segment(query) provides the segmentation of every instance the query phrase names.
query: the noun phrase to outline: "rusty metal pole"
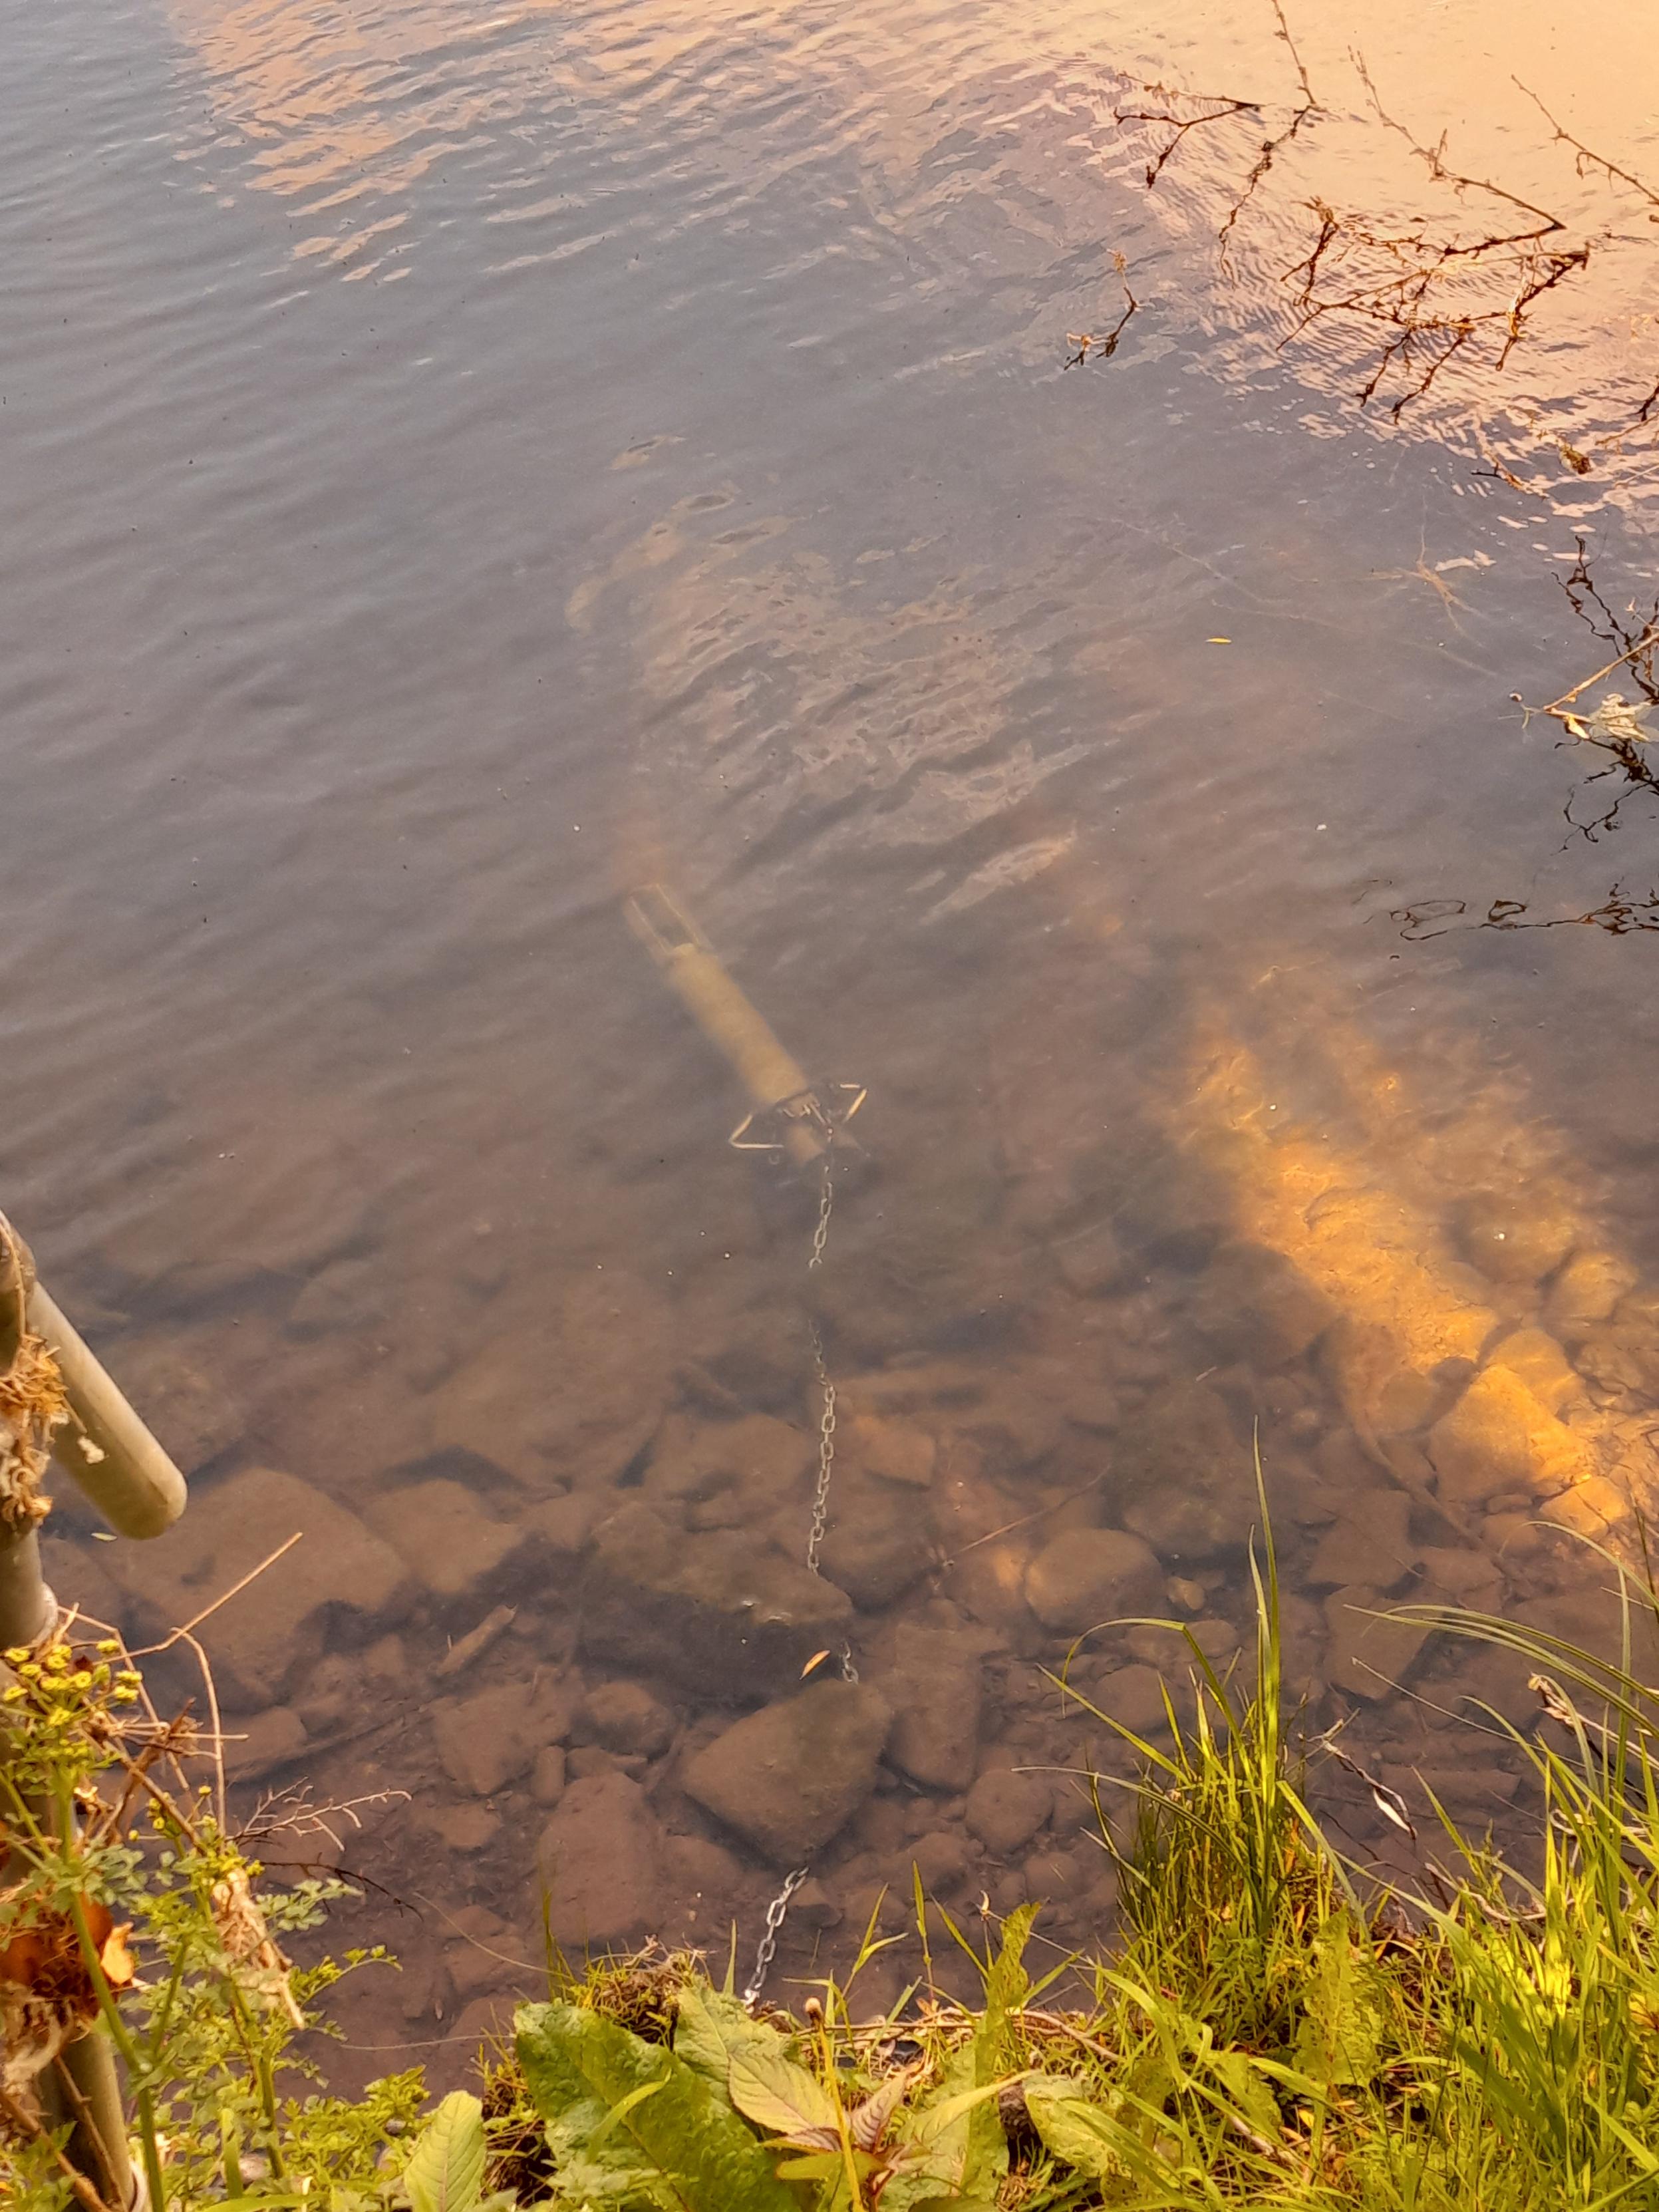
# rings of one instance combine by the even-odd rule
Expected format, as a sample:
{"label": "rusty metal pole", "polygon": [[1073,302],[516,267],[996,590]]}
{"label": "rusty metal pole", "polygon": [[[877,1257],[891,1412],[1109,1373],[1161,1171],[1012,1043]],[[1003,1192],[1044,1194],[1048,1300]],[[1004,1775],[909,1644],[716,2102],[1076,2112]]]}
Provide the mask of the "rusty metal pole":
{"label": "rusty metal pole", "polygon": [[[70,1418],[53,1441],[54,1455],[118,1533],[137,1539],[158,1535],[177,1518],[185,1502],[185,1480],[91,1352],[35,1279],[32,1254],[0,1215],[0,1372],[9,1368],[19,1345],[19,1317],[52,1352],[70,1405]],[[66,2044],[59,2060],[68,2085],[49,2077],[46,2086],[48,2124],[70,2128],[66,2156],[113,2207],[138,2208],[145,2192],[131,2160],[124,2105],[109,2039],[95,2024]],[[42,1572],[37,1529],[0,1522],[0,1648],[35,1645],[55,1633],[60,1610]]]}

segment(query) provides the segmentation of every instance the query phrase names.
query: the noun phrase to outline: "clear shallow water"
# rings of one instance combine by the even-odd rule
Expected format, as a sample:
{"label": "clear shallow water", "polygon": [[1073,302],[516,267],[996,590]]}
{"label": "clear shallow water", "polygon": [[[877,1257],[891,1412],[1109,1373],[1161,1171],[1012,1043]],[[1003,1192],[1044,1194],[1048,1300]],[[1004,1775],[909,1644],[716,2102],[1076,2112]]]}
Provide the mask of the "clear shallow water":
{"label": "clear shallow water", "polygon": [[[330,1684],[298,1659],[282,1697],[309,1717],[319,1790],[380,1784],[474,1813],[433,1747],[431,1668],[503,1588],[520,1610],[467,1688],[544,1671],[571,1692],[636,1668],[580,1644],[580,1600],[531,1521],[560,1487],[635,1493],[659,1418],[810,1417],[805,1224],[723,1141],[739,1103],[619,919],[629,886],[669,879],[813,1073],[863,1082],[879,1180],[838,1206],[830,1352],[850,1389],[922,1354],[971,1369],[1000,1409],[969,1417],[945,1385],[907,1412],[981,1455],[971,1537],[935,1487],[928,1571],[854,1624],[866,1673],[894,1680],[900,1626],[992,1635],[980,1755],[1063,1765],[1079,1740],[1031,1668],[1065,1648],[1022,1607],[1028,1553],[990,1542],[1000,1582],[937,1562],[1034,1512],[1121,1520],[1150,1464],[1146,1413],[1210,1370],[1243,1455],[1258,1413],[1306,1514],[1285,1535],[1303,1596],[1363,1406],[1320,1354],[1285,1363],[1207,1334],[1229,1236],[1291,1252],[1345,1310],[1479,1309],[1532,1322],[1548,1291],[1468,1284],[1480,1193],[1645,1267],[1656,1218],[1646,943],[1597,927],[1476,929],[1482,916],[1564,924],[1659,885],[1650,806],[1638,787],[1610,831],[1557,724],[1521,717],[1611,658],[1561,590],[1583,533],[1608,607],[1636,624],[1652,598],[1651,221],[1658,154],[1637,69],[1593,70],[1555,49],[1544,10],[1449,9],[1408,40],[1359,7],[1298,46],[1322,112],[1280,148],[1218,254],[1215,236],[1298,82],[1270,18],[971,7],[718,10],[639,4],[570,9],[144,7],[13,20],[0,204],[11,305],[0,362],[5,443],[4,1194],[68,1303],[211,1491],[262,1463],[393,1523],[414,1481],[460,1480],[521,1540],[488,1583],[406,1613],[396,1723],[365,1752]],[[1299,335],[1286,271],[1317,242],[1316,199],[1375,236],[1479,242],[1495,196],[1447,185],[1371,108],[1348,45],[1414,138],[1561,222],[1538,250],[1591,253],[1545,295],[1507,362],[1472,343],[1398,416],[1353,399],[1377,364],[1375,319],[1328,313]],[[356,1857],[428,1917],[389,1929],[417,1971],[352,2024],[359,2041],[441,2038],[478,1983],[441,1915],[488,1909],[495,1946],[522,1957],[544,1804],[520,1773],[449,1835],[382,1809]],[[635,1766],[663,1831],[663,1932],[753,1936],[777,1877],[686,1796],[685,1761],[737,1708],[655,1666],[677,1737]],[[921,1834],[962,1837],[959,1790],[890,1781],[817,1863],[820,1927],[792,1922],[781,1970],[837,1943]],[[963,1897],[1052,1890],[1057,1941],[1096,1925],[1105,1899],[1073,1808],[1011,1858],[964,1844]],[[1168,125],[1121,124],[1148,80],[1263,101],[1262,115],[1195,129],[1146,191]],[[490,1351],[498,1429],[456,1462],[453,1383]],[[1238,1620],[1237,1549],[1204,1562],[1203,1618]],[[1512,294],[1526,247],[1478,257],[1469,312]],[[1062,1254],[1106,1220],[1121,1259],[1079,1290]],[[1389,1755],[1431,1765],[1403,1705],[1364,1716]],[[1648,27],[1617,7],[1575,52],[1638,52]],[[1628,178],[1578,165],[1509,71]],[[1207,1449],[1201,1415],[1156,1464],[1165,1486]],[[1512,1602],[1572,1578],[1547,1557],[1515,1571]],[[785,1487],[776,1542],[805,1541],[805,1498]],[[1365,1243],[1407,1255],[1378,1285],[1355,1256]],[[1117,349],[1064,365],[1123,310]]]}

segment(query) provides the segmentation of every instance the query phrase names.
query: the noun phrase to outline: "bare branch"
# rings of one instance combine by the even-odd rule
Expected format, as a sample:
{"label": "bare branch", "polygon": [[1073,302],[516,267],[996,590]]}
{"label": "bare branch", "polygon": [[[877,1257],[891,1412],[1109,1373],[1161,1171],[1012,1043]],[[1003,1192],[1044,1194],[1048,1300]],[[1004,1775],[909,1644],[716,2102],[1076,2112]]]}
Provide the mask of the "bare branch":
{"label": "bare branch", "polygon": [[1553,129],[1557,141],[1569,144],[1576,150],[1577,172],[1582,176],[1588,173],[1587,166],[1604,171],[1610,179],[1620,180],[1638,191],[1654,206],[1659,209],[1659,193],[1638,177],[1597,153],[1565,129],[1539,96],[1514,75],[1510,80],[1537,106]]}

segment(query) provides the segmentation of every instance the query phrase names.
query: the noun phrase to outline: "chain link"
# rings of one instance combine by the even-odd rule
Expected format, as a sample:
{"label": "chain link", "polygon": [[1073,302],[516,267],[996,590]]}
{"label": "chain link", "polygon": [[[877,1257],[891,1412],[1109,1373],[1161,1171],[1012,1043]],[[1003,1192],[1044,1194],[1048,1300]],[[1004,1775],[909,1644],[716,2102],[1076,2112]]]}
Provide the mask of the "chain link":
{"label": "chain link", "polygon": [[768,1905],[763,1934],[758,1945],[754,1971],[741,1996],[744,2008],[752,2009],[759,1998],[776,1951],[778,1940],[791,1899],[807,1878],[809,1869],[804,1866],[789,1873],[780,1892]]}
{"label": "chain link", "polygon": [[824,1256],[833,1205],[833,1160],[834,1124],[825,1120],[826,1145],[822,1162],[819,1212],[808,1266],[810,1273],[821,1267]]}
{"label": "chain link", "polygon": [[815,1373],[822,1400],[819,1429],[818,1468],[806,1550],[806,1566],[815,1577],[819,1574],[819,1552],[826,1531],[830,1489],[833,1474],[836,1443],[836,1390],[825,1365],[822,1336],[815,1320],[808,1327]]}

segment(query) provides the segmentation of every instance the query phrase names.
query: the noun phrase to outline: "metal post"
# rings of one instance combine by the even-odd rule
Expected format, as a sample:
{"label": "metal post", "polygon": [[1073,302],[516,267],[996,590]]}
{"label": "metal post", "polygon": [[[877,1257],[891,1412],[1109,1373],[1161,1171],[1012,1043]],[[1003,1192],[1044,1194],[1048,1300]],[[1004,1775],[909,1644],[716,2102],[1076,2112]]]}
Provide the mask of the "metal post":
{"label": "metal post", "polygon": [[[0,1372],[9,1366],[17,1349],[20,1313],[53,1353],[70,1405],[70,1418],[52,1442],[58,1461],[118,1534],[140,1538],[159,1534],[177,1518],[185,1502],[185,1480],[78,1334],[35,1279],[32,1254],[0,1215]],[[137,2208],[143,2197],[142,2180],[131,2164],[124,2105],[109,2041],[95,2023],[68,2042],[59,2057],[62,2077],[49,2074],[42,2086],[46,2124],[70,2129],[65,2155],[114,2208]],[[43,1579],[37,1529],[0,1524],[0,1647],[33,1646],[54,1634],[59,1616],[57,1600]]]}

